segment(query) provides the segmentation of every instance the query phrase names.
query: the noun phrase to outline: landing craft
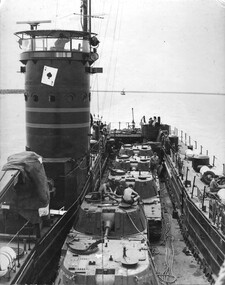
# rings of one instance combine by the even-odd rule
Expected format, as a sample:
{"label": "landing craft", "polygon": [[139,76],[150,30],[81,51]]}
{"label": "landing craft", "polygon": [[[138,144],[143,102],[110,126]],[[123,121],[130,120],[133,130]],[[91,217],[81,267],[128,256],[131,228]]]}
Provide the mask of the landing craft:
{"label": "landing craft", "polygon": [[145,215],[142,206],[137,204],[129,205],[121,202],[121,199],[113,199],[105,194],[102,196],[100,192],[90,192],[86,197],[79,211],[78,220],[71,230],[63,246],[58,275],[54,284],[137,284],[159,284],[148,243],[147,236],[147,225]]}

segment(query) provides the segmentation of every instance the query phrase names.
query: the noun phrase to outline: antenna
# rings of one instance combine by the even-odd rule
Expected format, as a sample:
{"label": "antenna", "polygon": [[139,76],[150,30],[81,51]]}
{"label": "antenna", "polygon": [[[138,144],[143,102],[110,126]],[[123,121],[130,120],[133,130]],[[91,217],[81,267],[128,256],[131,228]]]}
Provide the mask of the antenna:
{"label": "antenna", "polygon": [[132,107],[132,127],[134,130],[135,126],[134,115],[134,111]]}
{"label": "antenna", "polygon": [[40,20],[38,21],[19,21],[15,23],[18,24],[28,24],[30,25],[30,29],[33,30],[37,30],[37,26],[42,23],[51,23],[51,20]]}
{"label": "antenna", "polygon": [[[86,17],[90,18],[88,17],[93,18],[104,19],[104,17],[99,15],[93,15],[89,16],[84,16]],[[73,13],[73,15],[80,16],[82,16],[82,14],[77,13]],[[70,15],[71,15],[71,14],[70,13]]]}

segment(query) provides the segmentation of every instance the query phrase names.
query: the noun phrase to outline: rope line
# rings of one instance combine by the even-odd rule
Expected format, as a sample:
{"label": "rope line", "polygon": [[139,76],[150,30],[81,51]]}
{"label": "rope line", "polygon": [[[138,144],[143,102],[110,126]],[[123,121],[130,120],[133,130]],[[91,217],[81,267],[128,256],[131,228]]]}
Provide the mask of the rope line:
{"label": "rope line", "polygon": [[[126,90],[123,92],[128,93],[136,93],[141,94],[139,93],[146,94],[178,94],[200,95],[213,95],[224,96],[225,94],[225,93],[219,92],[196,92],[190,91],[192,92],[186,91],[188,92],[182,91],[162,91],[142,90],[144,91],[138,90]],[[91,90],[91,92],[112,93],[121,93],[121,90]]]}

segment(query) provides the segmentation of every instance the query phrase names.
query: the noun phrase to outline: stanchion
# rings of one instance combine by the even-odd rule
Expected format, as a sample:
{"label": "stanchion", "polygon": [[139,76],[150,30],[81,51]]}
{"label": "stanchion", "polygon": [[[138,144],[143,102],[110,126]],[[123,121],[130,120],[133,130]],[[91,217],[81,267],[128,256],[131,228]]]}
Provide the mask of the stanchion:
{"label": "stanchion", "polygon": [[194,176],[193,183],[192,187],[191,198],[193,198],[194,189],[195,185],[196,176]]}
{"label": "stanchion", "polygon": [[19,232],[18,230],[17,239],[18,237],[17,248],[17,263],[18,261],[17,267],[19,268],[20,267],[19,256]]}
{"label": "stanchion", "polygon": [[202,203],[202,211],[206,212],[206,206],[204,204],[205,194],[206,190],[206,186],[204,186],[203,194]]}

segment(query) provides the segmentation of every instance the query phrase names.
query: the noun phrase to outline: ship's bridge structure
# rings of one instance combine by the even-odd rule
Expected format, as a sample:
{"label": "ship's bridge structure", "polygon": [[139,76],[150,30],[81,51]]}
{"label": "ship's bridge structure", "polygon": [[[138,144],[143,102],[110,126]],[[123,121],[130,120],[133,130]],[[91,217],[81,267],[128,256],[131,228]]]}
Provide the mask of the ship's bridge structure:
{"label": "ship's bridge structure", "polygon": [[[25,65],[21,67],[21,71],[25,73],[25,87],[26,115],[27,141],[27,149],[34,151],[45,157],[70,157],[77,158],[86,152],[89,147],[87,137],[89,133],[90,123],[90,73],[98,72],[99,70],[90,66],[99,58],[95,48],[99,43],[95,35],[85,31],[65,30],[37,30],[38,23],[31,22],[31,30],[17,32],[15,35],[19,37],[19,45],[22,50],[20,61]],[[79,141],[74,139],[80,137]]]}
{"label": "ship's bridge structure", "polygon": [[[19,38],[18,42],[22,52],[20,56],[20,60],[23,65],[20,70],[25,74],[25,90],[24,94],[26,117],[26,150],[34,152],[43,157],[47,176],[53,180],[55,184],[56,192],[54,199],[57,201],[66,201],[69,206],[74,199],[76,192],[79,192],[85,182],[89,161],[88,155],[90,151],[90,135],[91,131],[90,108],[91,95],[90,90],[90,73],[102,72],[101,68],[91,66],[98,58],[97,49],[99,42],[95,34],[88,31],[87,27],[80,31],[74,30],[66,30],[52,29],[46,30],[37,28],[39,24],[47,21],[38,21],[36,22],[21,22],[30,25],[30,30],[23,30],[14,34]],[[65,204],[60,202],[58,208]],[[79,181],[75,178],[79,176]]]}

